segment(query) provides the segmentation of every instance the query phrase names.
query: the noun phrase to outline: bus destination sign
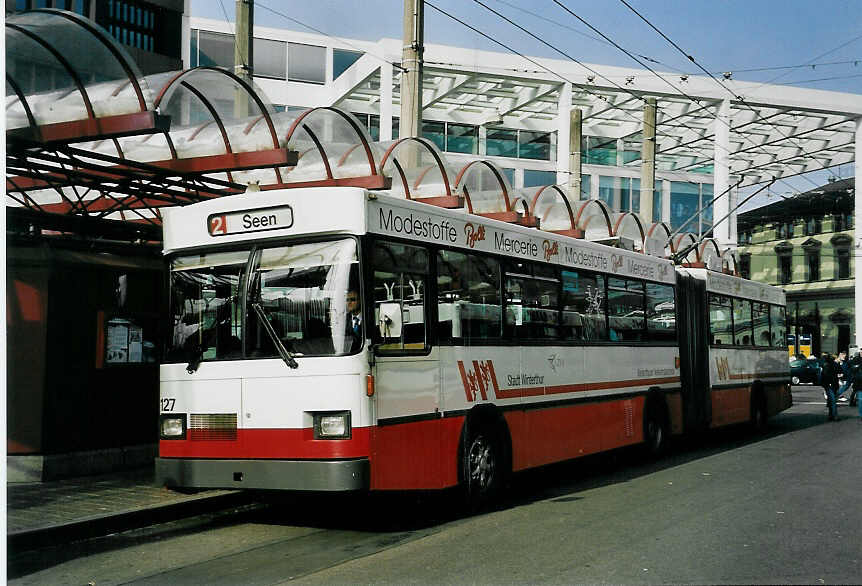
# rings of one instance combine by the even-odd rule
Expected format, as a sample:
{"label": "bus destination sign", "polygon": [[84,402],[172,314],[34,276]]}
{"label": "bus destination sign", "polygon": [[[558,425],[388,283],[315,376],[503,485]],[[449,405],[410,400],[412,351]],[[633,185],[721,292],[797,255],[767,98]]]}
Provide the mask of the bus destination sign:
{"label": "bus destination sign", "polygon": [[207,219],[207,226],[210,236],[219,236],[257,232],[289,228],[293,226],[294,219],[292,206],[287,205],[226,213],[211,214]]}

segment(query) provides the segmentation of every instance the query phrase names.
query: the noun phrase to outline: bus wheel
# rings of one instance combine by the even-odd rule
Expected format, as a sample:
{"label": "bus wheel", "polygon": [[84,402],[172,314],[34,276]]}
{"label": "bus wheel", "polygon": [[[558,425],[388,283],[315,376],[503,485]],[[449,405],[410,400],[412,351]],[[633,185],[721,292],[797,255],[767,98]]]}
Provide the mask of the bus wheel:
{"label": "bus wheel", "polygon": [[494,500],[500,489],[503,471],[498,436],[490,425],[484,424],[466,434],[462,464],[462,476],[464,483],[466,502],[471,512],[479,510]]}
{"label": "bus wheel", "polygon": [[767,421],[768,417],[765,398],[762,392],[758,390],[752,393],[751,406],[751,426],[753,430],[759,432],[765,430],[767,426]]}
{"label": "bus wheel", "polygon": [[669,438],[669,426],[667,417],[661,401],[657,399],[653,399],[648,402],[645,414],[644,425],[644,443],[646,452],[649,457],[656,458],[662,455],[666,451]]}

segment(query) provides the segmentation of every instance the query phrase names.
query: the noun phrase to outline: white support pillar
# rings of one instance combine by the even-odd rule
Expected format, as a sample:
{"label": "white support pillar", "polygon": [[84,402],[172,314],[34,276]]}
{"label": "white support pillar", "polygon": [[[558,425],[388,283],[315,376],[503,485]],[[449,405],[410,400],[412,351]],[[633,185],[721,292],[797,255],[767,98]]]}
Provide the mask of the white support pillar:
{"label": "white support pillar", "polygon": [[[715,122],[714,143],[714,183],[713,190],[716,200],[713,209],[713,216],[716,220],[724,217],[731,211],[731,193],[725,193],[729,187],[729,163],[730,107],[730,100],[724,99],[719,106]],[[722,250],[728,246],[735,248],[736,242],[731,239],[731,224],[735,225],[737,220],[735,212],[714,228],[713,236],[718,242]]]}
{"label": "white support pillar", "polygon": [[566,82],[561,85],[558,100],[557,134],[556,157],[556,185],[564,185],[569,182],[570,160],[570,138],[571,134],[570,123],[570,115],[572,108],[572,86],[571,82]]}
{"label": "white support pillar", "polygon": [[862,216],[862,199],[859,195],[858,190],[859,183],[862,176],[862,118],[858,118],[856,122],[855,136],[854,171],[854,248],[851,260],[855,281],[855,303],[853,324],[856,329],[855,336],[856,346],[862,348],[862,327],[860,327],[860,316],[862,316],[862,272],[860,268],[859,255],[862,250]]}
{"label": "white support pillar", "polygon": [[392,140],[393,100],[393,66],[389,63],[383,63],[380,68],[380,90],[379,113],[380,117],[379,124],[380,141],[387,141]]}

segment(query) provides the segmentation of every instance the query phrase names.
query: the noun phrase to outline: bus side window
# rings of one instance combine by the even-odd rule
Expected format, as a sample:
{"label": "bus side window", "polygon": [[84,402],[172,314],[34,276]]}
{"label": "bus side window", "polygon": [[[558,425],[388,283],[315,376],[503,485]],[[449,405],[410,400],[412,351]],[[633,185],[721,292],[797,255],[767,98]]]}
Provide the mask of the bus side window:
{"label": "bus side window", "polygon": [[422,350],[428,346],[425,313],[425,302],[428,278],[428,253],[425,248],[397,243],[378,241],[373,249],[373,283],[374,317],[375,321],[373,337],[383,351]]}

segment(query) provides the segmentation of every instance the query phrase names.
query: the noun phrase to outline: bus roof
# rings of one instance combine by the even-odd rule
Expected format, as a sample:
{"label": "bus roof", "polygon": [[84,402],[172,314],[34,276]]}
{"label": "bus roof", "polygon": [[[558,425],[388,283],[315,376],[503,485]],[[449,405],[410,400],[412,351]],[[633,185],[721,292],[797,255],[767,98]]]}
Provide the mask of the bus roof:
{"label": "bus roof", "polygon": [[164,253],[168,254],[180,250],[277,237],[372,233],[451,247],[497,254],[505,257],[557,264],[574,269],[584,269],[615,275],[671,284],[675,281],[673,263],[665,259],[465,213],[463,209],[452,210],[356,188],[340,187],[317,187],[247,193],[165,210],[164,217]]}
{"label": "bus roof", "polygon": [[739,277],[705,269],[679,268],[678,270],[686,272],[698,278],[706,280],[707,291],[720,294],[731,295],[737,297],[779,305],[786,306],[786,297],[783,289],[770,285],[749,280]]}

